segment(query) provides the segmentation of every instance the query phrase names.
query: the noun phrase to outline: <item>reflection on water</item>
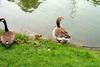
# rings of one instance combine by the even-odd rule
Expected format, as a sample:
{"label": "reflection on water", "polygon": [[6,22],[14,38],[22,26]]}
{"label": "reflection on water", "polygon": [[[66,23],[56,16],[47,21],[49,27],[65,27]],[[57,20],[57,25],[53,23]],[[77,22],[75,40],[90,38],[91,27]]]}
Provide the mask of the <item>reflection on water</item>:
{"label": "reflection on water", "polygon": [[89,1],[92,3],[93,3],[94,6],[100,5],[100,0],[86,0]]}
{"label": "reflection on water", "polygon": [[19,5],[22,10],[26,12],[30,12],[30,14],[33,10],[34,12],[34,9],[38,8],[38,7],[42,2],[43,1],[35,0],[7,0],[13,2],[14,2]]}
{"label": "reflection on water", "polygon": [[70,17],[73,18],[74,18],[77,13],[77,9],[78,9],[76,0],[71,0],[71,8]]}
{"label": "reflection on water", "polygon": [[[78,10],[78,1],[81,1],[79,0],[71,0],[71,9],[70,16],[71,18],[75,18],[76,15]],[[98,5],[100,5],[100,0],[86,0],[91,3],[96,7]]]}

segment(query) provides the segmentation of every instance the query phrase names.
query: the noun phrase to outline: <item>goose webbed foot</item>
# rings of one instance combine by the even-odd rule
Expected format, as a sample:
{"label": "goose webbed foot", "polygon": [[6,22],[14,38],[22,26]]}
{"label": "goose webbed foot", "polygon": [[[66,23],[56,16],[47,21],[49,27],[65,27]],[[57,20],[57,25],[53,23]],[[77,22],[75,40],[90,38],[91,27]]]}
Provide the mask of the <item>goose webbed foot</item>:
{"label": "goose webbed foot", "polygon": [[57,39],[56,39],[59,44],[60,42],[62,41]]}
{"label": "goose webbed foot", "polygon": [[59,43],[64,44],[68,42],[65,40],[63,40]]}

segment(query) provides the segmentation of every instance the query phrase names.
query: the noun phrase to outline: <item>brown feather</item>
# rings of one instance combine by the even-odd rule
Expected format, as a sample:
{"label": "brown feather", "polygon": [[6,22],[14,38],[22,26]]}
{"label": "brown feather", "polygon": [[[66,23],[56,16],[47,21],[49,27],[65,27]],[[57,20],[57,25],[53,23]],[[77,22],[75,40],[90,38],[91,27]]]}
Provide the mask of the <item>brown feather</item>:
{"label": "brown feather", "polygon": [[63,28],[59,27],[61,28],[57,28],[55,31],[55,36],[58,37],[63,37],[68,38],[66,37],[70,38],[67,36],[69,36],[68,32],[66,32]]}
{"label": "brown feather", "polygon": [[8,41],[8,44],[12,44],[15,38],[15,36],[13,32],[9,31],[7,32],[5,32],[1,37],[1,42],[6,45]]}

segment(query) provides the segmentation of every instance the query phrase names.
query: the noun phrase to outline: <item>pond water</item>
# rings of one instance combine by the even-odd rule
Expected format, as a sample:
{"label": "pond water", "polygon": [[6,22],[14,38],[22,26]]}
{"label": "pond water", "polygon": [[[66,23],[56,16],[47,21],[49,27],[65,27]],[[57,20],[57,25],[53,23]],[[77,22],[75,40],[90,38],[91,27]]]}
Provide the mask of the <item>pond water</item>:
{"label": "pond water", "polygon": [[[0,0],[0,17],[5,17],[7,21],[9,29],[15,31],[27,34],[34,34],[36,33],[44,35],[42,36],[47,36],[51,38],[52,38],[52,31],[55,26],[55,23],[57,16],[63,16],[64,18],[64,20],[62,22],[62,26],[68,30],[68,31],[71,35],[73,39],[72,38],[72,42],[76,43],[83,44],[90,46],[100,47],[100,14],[100,1],[98,0]],[[0,23],[0,28],[4,29],[3,28],[3,25],[1,24]]]}

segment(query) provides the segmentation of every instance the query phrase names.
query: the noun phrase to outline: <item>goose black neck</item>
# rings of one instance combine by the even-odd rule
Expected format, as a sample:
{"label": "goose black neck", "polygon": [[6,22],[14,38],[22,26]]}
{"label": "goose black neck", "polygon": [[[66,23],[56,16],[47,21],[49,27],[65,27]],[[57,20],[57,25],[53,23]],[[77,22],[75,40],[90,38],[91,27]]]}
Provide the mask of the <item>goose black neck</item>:
{"label": "goose black neck", "polygon": [[5,18],[3,22],[4,23],[5,29],[6,32],[10,30],[8,29],[7,24]]}
{"label": "goose black neck", "polygon": [[58,19],[56,22],[57,27],[60,27],[60,21]]}

